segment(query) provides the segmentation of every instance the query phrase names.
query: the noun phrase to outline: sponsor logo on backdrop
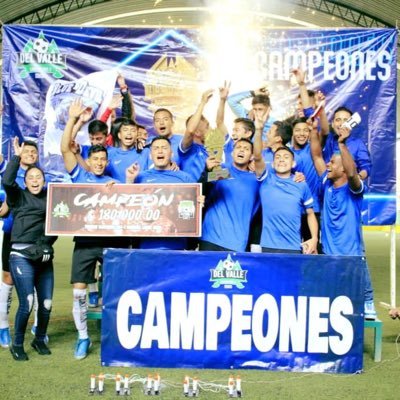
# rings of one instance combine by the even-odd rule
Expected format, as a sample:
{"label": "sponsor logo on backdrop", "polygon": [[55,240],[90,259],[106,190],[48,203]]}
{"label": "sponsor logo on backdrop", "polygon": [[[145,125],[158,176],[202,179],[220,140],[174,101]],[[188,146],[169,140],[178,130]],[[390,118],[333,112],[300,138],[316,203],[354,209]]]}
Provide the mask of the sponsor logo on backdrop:
{"label": "sponsor logo on backdrop", "polygon": [[222,284],[224,288],[231,289],[234,285],[239,289],[243,289],[244,287],[243,283],[247,282],[247,270],[243,270],[239,262],[232,259],[230,254],[228,254],[227,259],[219,261],[215,269],[210,269],[210,282],[213,282],[212,288],[218,288]]}
{"label": "sponsor logo on backdrop", "polygon": [[20,74],[21,78],[26,78],[29,74],[36,73],[44,73],[53,75],[54,78],[61,78],[65,75],[61,71],[67,68],[66,61],[66,55],[61,53],[54,39],[49,42],[42,31],[35,40],[29,39],[21,52],[17,53],[18,59],[18,66],[21,70]]}

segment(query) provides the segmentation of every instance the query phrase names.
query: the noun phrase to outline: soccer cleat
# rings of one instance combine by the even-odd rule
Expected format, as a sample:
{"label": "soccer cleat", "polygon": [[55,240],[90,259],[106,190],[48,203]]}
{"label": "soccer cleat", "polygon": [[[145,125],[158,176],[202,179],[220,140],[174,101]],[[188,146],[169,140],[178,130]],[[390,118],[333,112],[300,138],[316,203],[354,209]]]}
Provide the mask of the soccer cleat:
{"label": "soccer cleat", "polygon": [[9,348],[9,347],[11,343],[11,339],[10,332],[9,328],[2,328],[4,329],[0,329],[0,346],[4,348]]}
{"label": "soccer cleat", "polygon": [[[36,334],[36,327],[34,324],[31,329],[31,334],[35,336]],[[44,343],[47,344],[49,343],[49,338],[47,334],[46,335],[44,339]]]}
{"label": "soccer cleat", "polygon": [[80,360],[86,358],[88,354],[88,352],[92,344],[90,338],[86,338],[88,339],[78,339],[77,343],[76,344],[75,351],[74,353],[75,359]]}
{"label": "soccer cleat", "polygon": [[88,307],[93,308],[98,307],[99,303],[99,292],[97,291],[95,292],[89,292],[89,298]]}
{"label": "soccer cleat", "polygon": [[10,351],[15,361],[25,361],[29,360],[29,359],[25,351],[24,352],[24,348],[21,344],[21,346],[12,345],[11,347],[10,345]]}
{"label": "soccer cleat", "polygon": [[44,341],[40,341],[35,338],[31,343],[31,346],[38,354],[43,355],[50,355],[51,353],[50,349],[47,347]]}
{"label": "soccer cleat", "polygon": [[369,300],[371,301],[365,301],[364,306],[364,318],[367,320],[374,320],[377,318],[377,314],[375,309],[373,300]]}

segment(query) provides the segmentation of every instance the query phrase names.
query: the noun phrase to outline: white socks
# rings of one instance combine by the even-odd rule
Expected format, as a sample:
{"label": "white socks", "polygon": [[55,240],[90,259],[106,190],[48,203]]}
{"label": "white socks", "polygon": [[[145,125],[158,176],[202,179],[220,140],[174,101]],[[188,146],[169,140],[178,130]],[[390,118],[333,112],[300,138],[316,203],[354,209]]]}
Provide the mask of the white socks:
{"label": "white socks", "polygon": [[79,339],[88,339],[87,318],[87,310],[86,293],[86,289],[77,289],[73,288],[73,309],[72,311],[75,324],[79,335]]}

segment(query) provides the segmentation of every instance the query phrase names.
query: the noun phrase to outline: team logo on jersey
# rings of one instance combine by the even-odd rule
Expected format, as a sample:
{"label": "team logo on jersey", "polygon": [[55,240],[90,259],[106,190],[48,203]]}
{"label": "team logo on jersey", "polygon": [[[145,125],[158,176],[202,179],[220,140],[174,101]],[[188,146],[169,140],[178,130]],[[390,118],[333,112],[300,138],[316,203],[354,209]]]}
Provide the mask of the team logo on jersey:
{"label": "team logo on jersey", "polygon": [[21,78],[26,78],[29,74],[36,73],[43,73],[52,74],[54,78],[61,78],[65,75],[60,71],[66,68],[66,55],[60,53],[60,51],[54,39],[50,43],[42,32],[42,30],[35,40],[29,39],[20,53],[17,53],[18,57],[18,66],[21,70],[20,74]]}
{"label": "team logo on jersey", "polygon": [[70,210],[67,204],[65,204],[62,200],[60,203],[56,204],[52,213],[54,217],[61,218],[68,218],[71,214]]}
{"label": "team logo on jersey", "polygon": [[212,286],[214,288],[218,288],[221,284],[226,288],[231,289],[234,285],[239,289],[243,289],[244,287],[243,283],[247,282],[247,270],[243,270],[239,262],[232,260],[231,256],[232,255],[228,254],[227,259],[219,261],[215,269],[210,269],[210,282],[214,282]]}
{"label": "team logo on jersey", "polygon": [[189,200],[183,200],[179,202],[178,208],[179,218],[184,219],[191,219],[195,217],[195,205],[193,201]]}

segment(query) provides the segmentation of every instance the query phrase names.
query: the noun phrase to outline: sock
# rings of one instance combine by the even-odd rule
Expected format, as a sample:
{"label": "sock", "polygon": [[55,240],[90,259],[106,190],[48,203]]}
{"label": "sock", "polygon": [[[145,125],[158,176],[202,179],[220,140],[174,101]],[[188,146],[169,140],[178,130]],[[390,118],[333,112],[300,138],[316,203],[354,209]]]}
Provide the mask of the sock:
{"label": "sock", "polygon": [[97,283],[92,283],[88,284],[88,287],[89,293],[98,292]]}
{"label": "sock", "polygon": [[11,304],[12,296],[12,291],[13,285],[9,285],[3,282],[1,282],[0,287],[0,329],[9,328],[8,316]]}
{"label": "sock", "polygon": [[79,339],[88,339],[87,318],[87,312],[86,293],[86,289],[77,289],[73,288],[73,309],[72,311],[75,324],[78,331]]}

